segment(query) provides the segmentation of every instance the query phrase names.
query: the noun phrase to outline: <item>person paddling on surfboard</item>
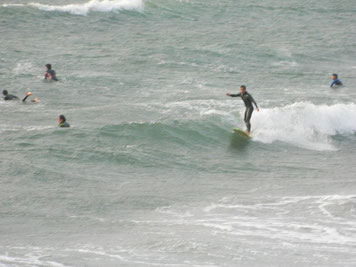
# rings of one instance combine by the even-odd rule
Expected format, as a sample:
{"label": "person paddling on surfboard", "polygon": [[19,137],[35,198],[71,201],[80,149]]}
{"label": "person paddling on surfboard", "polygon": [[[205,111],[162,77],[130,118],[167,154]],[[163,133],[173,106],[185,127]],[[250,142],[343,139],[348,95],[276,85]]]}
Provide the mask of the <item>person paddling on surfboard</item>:
{"label": "person paddling on surfboard", "polygon": [[250,120],[252,116],[252,114],[254,110],[253,103],[255,106],[257,111],[259,111],[257,104],[253,98],[246,90],[246,86],[242,85],[240,87],[240,93],[236,94],[232,94],[228,93],[226,94],[227,96],[236,97],[241,97],[241,98],[244,102],[246,108],[244,116],[244,121],[245,123],[247,128],[246,133],[249,134],[250,134],[251,130],[251,127]]}

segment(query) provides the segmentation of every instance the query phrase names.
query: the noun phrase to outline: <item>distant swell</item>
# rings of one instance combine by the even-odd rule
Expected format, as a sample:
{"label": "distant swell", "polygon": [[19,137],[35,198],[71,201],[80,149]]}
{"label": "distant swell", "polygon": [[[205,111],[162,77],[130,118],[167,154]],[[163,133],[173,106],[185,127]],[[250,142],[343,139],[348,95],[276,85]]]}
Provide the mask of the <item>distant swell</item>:
{"label": "distant swell", "polygon": [[2,7],[18,7],[29,6],[45,11],[51,11],[66,12],[75,15],[86,15],[90,12],[94,11],[95,12],[109,12],[125,10],[135,10],[142,11],[144,5],[143,0],[92,0],[82,4],[55,5],[47,5],[38,3],[20,4],[3,4]]}

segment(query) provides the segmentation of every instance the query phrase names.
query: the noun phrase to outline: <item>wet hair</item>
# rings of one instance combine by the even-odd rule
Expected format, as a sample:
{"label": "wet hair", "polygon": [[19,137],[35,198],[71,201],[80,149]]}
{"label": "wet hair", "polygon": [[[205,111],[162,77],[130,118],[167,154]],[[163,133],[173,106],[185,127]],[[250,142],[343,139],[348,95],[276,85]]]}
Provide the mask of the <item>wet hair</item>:
{"label": "wet hair", "polygon": [[50,65],[52,64],[46,64],[46,67],[50,70],[52,66]]}
{"label": "wet hair", "polygon": [[4,96],[5,94],[5,97],[8,93],[8,91],[7,90],[3,90],[2,92]]}
{"label": "wet hair", "polygon": [[246,90],[246,86],[245,85],[241,85],[240,88],[242,88]]}
{"label": "wet hair", "polygon": [[338,74],[334,73],[331,75],[335,77],[338,78]]}
{"label": "wet hair", "polygon": [[66,122],[66,119],[64,115],[60,115],[59,117],[60,119],[63,123]]}

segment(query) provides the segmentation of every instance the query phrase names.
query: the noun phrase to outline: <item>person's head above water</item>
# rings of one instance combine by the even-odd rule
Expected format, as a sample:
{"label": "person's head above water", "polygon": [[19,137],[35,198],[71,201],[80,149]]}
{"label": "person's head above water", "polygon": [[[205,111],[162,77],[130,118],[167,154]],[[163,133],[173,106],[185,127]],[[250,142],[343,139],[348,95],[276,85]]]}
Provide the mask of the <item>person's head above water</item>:
{"label": "person's head above water", "polygon": [[59,124],[60,123],[62,123],[66,122],[66,119],[64,115],[60,115],[58,119]]}
{"label": "person's head above water", "polygon": [[332,78],[333,80],[338,79],[338,74],[334,73],[333,75],[332,73]]}
{"label": "person's head above water", "polygon": [[246,86],[245,85],[241,85],[240,88],[241,95],[242,93],[243,95],[246,91]]}
{"label": "person's head above water", "polygon": [[58,119],[59,125],[57,126],[62,127],[70,127],[69,123],[66,122],[66,119],[64,115],[60,115]]}
{"label": "person's head above water", "polygon": [[51,70],[52,67],[51,64],[46,64],[46,68],[49,70]]}
{"label": "person's head above water", "polygon": [[7,90],[3,90],[2,92],[4,96],[8,95],[8,91]]}

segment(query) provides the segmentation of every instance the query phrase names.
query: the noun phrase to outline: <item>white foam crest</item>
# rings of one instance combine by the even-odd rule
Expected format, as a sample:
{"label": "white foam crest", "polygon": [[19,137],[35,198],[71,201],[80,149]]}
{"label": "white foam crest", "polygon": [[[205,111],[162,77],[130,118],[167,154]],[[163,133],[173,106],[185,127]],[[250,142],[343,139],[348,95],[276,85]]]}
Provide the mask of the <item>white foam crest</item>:
{"label": "white foam crest", "polygon": [[[23,257],[13,257],[6,255],[0,255],[0,267],[2,263],[7,264],[11,264],[10,266],[26,265],[27,266],[47,266],[58,267],[62,267],[66,266],[62,264],[57,262],[51,261],[41,260],[42,256],[38,255],[33,255],[32,253],[28,253]],[[10,265],[6,265],[4,266],[8,266]]]}
{"label": "white foam crest", "polygon": [[318,223],[305,223],[298,221],[271,219],[244,218],[239,216],[231,217],[227,217],[225,217],[225,221],[221,222],[215,221],[210,218],[204,221],[200,220],[191,223],[195,225],[202,226],[215,229],[216,230],[215,234],[228,234],[239,236],[247,236],[262,237],[270,239],[276,239],[291,242],[302,242],[315,243],[334,244],[354,246],[355,242],[355,236],[348,230],[347,234],[343,234],[344,228],[340,233],[338,228]]}
{"label": "white foam crest", "polygon": [[103,12],[109,12],[125,10],[135,10],[142,11],[144,4],[144,0],[91,0],[85,3],[79,4],[57,5],[49,5],[38,3],[34,3],[34,2],[26,4],[3,4],[2,7],[8,7],[15,6],[13,7],[25,6],[29,6],[45,11],[53,11],[66,12],[75,15],[87,15],[90,11]]}
{"label": "white foam crest", "polygon": [[[207,215],[204,220],[200,219],[192,222],[194,224],[219,229],[222,233],[227,232],[233,235],[245,235],[283,240],[291,242],[306,242],[332,244],[342,244],[346,246],[353,246],[356,244],[355,225],[354,219],[349,217],[354,213],[350,206],[347,212],[340,207],[347,204],[354,205],[356,195],[318,195],[316,196],[297,196],[278,198],[273,198],[266,202],[257,201],[245,204],[237,202],[233,199],[223,199],[216,204],[212,204],[204,209]],[[284,210],[287,212],[282,213],[278,210]],[[342,211],[343,216],[338,215]]]}
{"label": "white foam crest", "polygon": [[50,126],[29,126],[11,125],[2,125],[4,126],[0,126],[0,132],[9,131],[18,131],[22,130],[29,131],[40,131],[52,129],[58,129],[58,126],[54,125]]}
{"label": "white foam crest", "polygon": [[179,212],[172,209],[171,206],[167,206],[163,207],[159,207],[155,210],[158,212],[163,214],[172,215],[183,218],[187,217],[191,217],[194,216],[190,213],[186,211],[184,212]]}
{"label": "white foam crest", "polygon": [[263,109],[259,112],[255,112],[252,119],[253,130],[254,139],[266,143],[271,143],[275,141],[280,141],[293,144],[304,148],[316,150],[335,150],[330,141],[330,137],[339,134],[352,134],[356,132],[356,104],[315,105],[311,103],[306,103],[302,102],[282,107],[278,107],[271,109]]}

